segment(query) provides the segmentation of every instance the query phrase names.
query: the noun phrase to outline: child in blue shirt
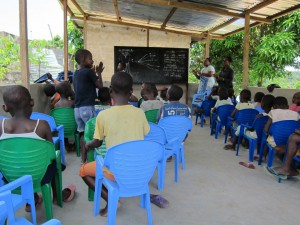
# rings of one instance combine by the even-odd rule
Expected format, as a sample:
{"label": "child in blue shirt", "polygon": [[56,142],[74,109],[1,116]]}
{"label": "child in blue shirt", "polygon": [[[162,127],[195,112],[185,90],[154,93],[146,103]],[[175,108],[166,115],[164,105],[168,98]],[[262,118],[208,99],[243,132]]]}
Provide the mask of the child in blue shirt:
{"label": "child in blue shirt", "polygon": [[179,102],[183,95],[183,89],[177,85],[172,85],[168,91],[167,93],[167,97],[169,101],[169,104],[167,104],[161,107],[158,114],[157,121],[158,121],[162,118],[169,116],[179,115],[182,116],[190,117],[191,113],[191,111],[188,105]]}

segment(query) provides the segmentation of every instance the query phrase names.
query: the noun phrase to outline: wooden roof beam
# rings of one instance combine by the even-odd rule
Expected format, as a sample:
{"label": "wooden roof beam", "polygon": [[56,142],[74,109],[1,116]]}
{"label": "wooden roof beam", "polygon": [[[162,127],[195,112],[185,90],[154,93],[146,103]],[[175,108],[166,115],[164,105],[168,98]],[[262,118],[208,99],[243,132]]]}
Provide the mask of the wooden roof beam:
{"label": "wooden roof beam", "polygon": [[117,0],[113,0],[115,11],[117,19],[117,21],[121,21],[122,20],[119,12]]}
{"label": "wooden roof beam", "polygon": [[163,29],[167,26],[166,25],[176,11],[178,9],[175,7],[173,7],[168,15],[161,26],[162,30]]}
{"label": "wooden roof beam", "polygon": [[[214,7],[205,5],[206,4],[195,3],[191,3],[163,0],[135,0],[136,2],[140,2],[140,3],[157,5],[164,6],[170,6],[175,7],[179,9],[193,10],[195,11],[212,13],[236,18],[242,18],[246,17],[242,14],[231,12],[227,10]],[[273,22],[269,19],[259,17],[251,16],[250,19],[256,21],[258,21],[264,23],[269,23]]]}
{"label": "wooden roof beam", "polygon": [[71,0],[71,1],[80,13],[81,13],[84,17],[86,13],[84,11],[81,7],[77,2],[76,0]]}
{"label": "wooden roof beam", "polygon": [[[164,32],[168,32],[182,35],[186,35],[195,37],[200,38],[204,38],[205,36],[205,34],[201,33],[187,32],[179,31],[167,28],[161,29],[163,28],[155,26],[140,24],[136,22],[130,22],[118,21],[110,19],[104,19],[100,18],[88,17],[87,20],[88,21],[100,22],[113,24],[125,26],[135,27],[145,29],[155,30]],[[83,20],[83,17],[79,17],[75,16],[70,19],[74,20]]]}

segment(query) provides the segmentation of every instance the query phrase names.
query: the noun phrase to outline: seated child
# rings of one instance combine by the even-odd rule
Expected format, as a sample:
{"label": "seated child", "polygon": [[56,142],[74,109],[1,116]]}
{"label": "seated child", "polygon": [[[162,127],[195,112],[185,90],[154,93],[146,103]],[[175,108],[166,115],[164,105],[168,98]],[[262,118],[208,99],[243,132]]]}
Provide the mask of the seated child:
{"label": "seated child", "polygon": [[111,96],[110,97],[110,92],[108,87],[103,87],[98,90],[98,95],[99,105],[95,105],[95,109],[100,111],[110,108],[112,104],[111,105],[112,101]]}
{"label": "seated child", "polygon": [[169,102],[167,98],[167,94],[168,88],[164,88],[166,89],[162,89],[160,92],[160,100],[163,101],[164,104],[168,104]]}
{"label": "seated child", "polygon": [[[238,110],[249,109],[254,109],[254,105],[251,103],[248,102],[251,100],[251,91],[246,89],[245,89],[241,91],[240,96],[240,103],[237,104],[233,112],[232,112],[231,116],[233,119]],[[235,137],[233,138],[232,143],[233,144],[229,144],[224,147],[225,150],[230,150],[235,151],[236,144],[237,144],[240,126],[238,125],[236,121],[233,121],[232,124],[236,129]],[[231,136],[233,136],[232,134]]]}
{"label": "seated child", "polygon": [[[47,122],[43,120],[31,120],[30,117],[34,103],[28,90],[24,87],[20,85],[16,85],[8,88],[4,91],[3,95],[3,99],[4,103],[3,108],[5,112],[9,112],[13,118],[8,119],[4,119],[0,122],[2,125],[0,131],[0,140],[16,137],[23,137],[39,139],[48,141],[53,143],[51,131],[49,126]],[[48,167],[45,175],[42,180],[42,184],[44,184],[52,182],[52,187],[54,199],[56,198],[55,180],[53,179],[56,173],[56,161],[54,160]],[[63,197],[64,201],[70,198],[71,192],[68,186],[63,192]],[[35,204],[41,204],[43,198],[35,192],[34,199],[35,197]],[[28,204],[25,211],[30,212],[30,208]]]}
{"label": "seated child", "polygon": [[295,111],[299,113],[300,111],[300,92],[296,92],[298,93],[295,93],[292,100],[292,104],[289,108],[290,110]]}
{"label": "seated child", "polygon": [[254,97],[254,107],[259,113],[263,113],[264,112],[261,106],[261,102],[263,98],[265,95],[263,92],[257,92]]}
{"label": "seated child", "polygon": [[71,87],[70,83],[68,81],[64,81],[56,85],[55,89],[56,91],[60,96],[59,102],[55,103],[54,108],[65,107],[70,108],[74,108],[74,101],[72,100],[74,97],[74,92]]}
{"label": "seated child", "polygon": [[59,101],[60,97],[60,95],[56,92],[55,87],[55,85],[53,84],[45,84],[44,87],[44,92],[48,98],[49,96],[50,98],[50,108],[53,109],[55,104]]}
{"label": "seated child", "polygon": [[[279,122],[279,121],[292,120],[298,121],[299,119],[299,115],[296,111],[289,110],[288,102],[286,98],[281,96],[274,98],[274,101],[273,108],[269,113],[269,119],[265,126],[264,131],[266,133],[268,133],[272,123]],[[270,134],[267,139],[267,142],[273,147],[279,147],[275,149],[278,150],[280,149],[280,146],[276,146],[276,144],[274,139]],[[266,161],[266,157],[268,153],[268,148],[265,148],[263,159],[263,161]]]}
{"label": "seated child", "polygon": [[159,109],[165,104],[162,101],[158,100],[154,97],[155,94],[153,88],[146,87],[148,88],[144,88],[141,92],[142,97],[144,100],[140,106],[140,107],[144,112],[155,109]]}
{"label": "seated child", "polygon": [[[85,144],[85,148],[82,155],[82,161],[85,162],[86,160],[87,151],[101,146],[104,138],[105,138],[107,148],[124,142],[136,140],[143,140],[145,135],[149,132],[150,128],[143,111],[131,105],[128,105],[128,101],[132,91],[133,80],[131,76],[124,72],[117,72],[111,79],[111,96],[115,102],[115,106],[100,112],[98,115],[96,120],[95,131],[93,140]],[[96,161],[84,164],[81,166],[79,174],[87,185],[94,190],[95,186]],[[104,200],[108,203],[108,193],[106,188],[103,185],[101,195]],[[104,170],[104,176],[109,179],[114,180],[113,174],[106,167]],[[107,206],[99,212],[102,217],[107,215],[108,204]]]}
{"label": "seated child", "polygon": [[207,96],[207,99],[211,99],[218,100],[219,99],[218,92],[219,87],[218,86],[214,86],[212,89],[212,90],[209,96]]}
{"label": "seated child", "polygon": [[234,106],[235,105],[237,104],[236,96],[234,94],[234,89],[233,88],[229,88],[228,91],[229,98],[230,98]]}
{"label": "seated child", "polygon": [[227,88],[223,87],[220,87],[218,90],[218,94],[219,98],[216,103],[214,107],[211,110],[212,113],[216,112],[216,110],[219,106],[226,105],[233,105],[232,101],[231,100],[228,95],[228,91]]}
{"label": "seated child", "polygon": [[162,118],[169,116],[172,116],[177,115],[189,117],[191,116],[191,112],[189,107],[185,104],[179,102],[183,95],[183,89],[180,87],[176,85],[172,85],[168,90],[167,95],[168,100],[169,98],[169,104],[166,104],[160,108],[158,115],[157,120],[158,121]]}
{"label": "seated child", "polygon": [[154,84],[146,83],[142,83],[141,88],[141,97],[138,102],[139,107],[140,107],[144,100],[142,94],[142,90],[148,88],[148,89],[152,89],[152,90],[154,94],[154,98],[156,99],[158,95],[158,91],[156,85]]}

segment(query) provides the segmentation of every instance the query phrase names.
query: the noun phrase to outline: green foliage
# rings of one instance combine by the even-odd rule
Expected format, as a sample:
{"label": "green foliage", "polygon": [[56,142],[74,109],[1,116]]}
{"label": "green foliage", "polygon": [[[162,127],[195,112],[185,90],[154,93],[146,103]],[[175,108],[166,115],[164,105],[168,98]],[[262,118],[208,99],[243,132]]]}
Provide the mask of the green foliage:
{"label": "green foliage", "polygon": [[74,55],[75,53],[78,49],[82,49],[84,47],[83,36],[82,31],[76,27],[72,21],[68,21],[68,34],[69,50],[69,54]]}
{"label": "green foliage", "polygon": [[55,35],[53,38],[53,40],[48,41],[48,46],[53,48],[62,49],[63,49],[64,45],[64,41],[63,41],[62,37],[58,36],[60,35]]}
{"label": "green foliage", "polygon": [[6,74],[10,72],[11,70],[18,69],[20,66],[19,61],[20,63],[20,47],[11,36],[3,37],[1,35],[0,40],[0,80],[2,80],[5,78]]}
{"label": "green foliage", "polygon": [[46,58],[47,50],[46,48],[48,43],[47,42],[46,40],[30,40],[28,44],[30,46],[28,46],[31,51],[29,53],[29,59],[30,63],[34,65],[38,65],[39,67],[38,73],[40,74],[40,69],[41,65],[47,65],[47,63],[45,59]]}
{"label": "green foliage", "polygon": [[203,55],[204,49],[204,44],[202,43],[193,42],[191,45],[190,52],[190,70],[188,82],[191,83],[198,83],[199,81],[193,74],[191,71],[196,70],[201,70],[203,66],[204,58],[204,53]]}

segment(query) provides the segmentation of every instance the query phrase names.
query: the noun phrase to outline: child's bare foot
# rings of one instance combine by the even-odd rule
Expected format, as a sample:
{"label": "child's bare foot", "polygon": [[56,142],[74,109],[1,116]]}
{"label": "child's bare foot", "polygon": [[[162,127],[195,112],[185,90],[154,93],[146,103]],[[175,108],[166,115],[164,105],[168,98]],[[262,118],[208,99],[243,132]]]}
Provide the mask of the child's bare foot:
{"label": "child's bare foot", "polygon": [[[108,205],[106,205],[106,207],[100,210],[100,216],[105,217],[107,217],[108,211]],[[117,209],[119,209],[121,205],[120,201],[118,201]]]}
{"label": "child's bare foot", "polygon": [[[36,207],[43,202],[43,199],[41,195],[37,193],[34,194],[35,207]],[[26,204],[25,211],[27,212],[31,212],[31,209],[29,204]]]}
{"label": "child's bare foot", "polygon": [[298,176],[299,174],[300,173],[296,170],[295,169],[289,170],[282,167],[278,167],[273,170],[275,170],[277,174],[282,175],[288,176],[289,177],[294,176]]}

